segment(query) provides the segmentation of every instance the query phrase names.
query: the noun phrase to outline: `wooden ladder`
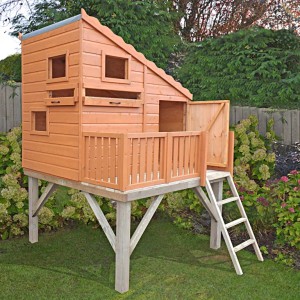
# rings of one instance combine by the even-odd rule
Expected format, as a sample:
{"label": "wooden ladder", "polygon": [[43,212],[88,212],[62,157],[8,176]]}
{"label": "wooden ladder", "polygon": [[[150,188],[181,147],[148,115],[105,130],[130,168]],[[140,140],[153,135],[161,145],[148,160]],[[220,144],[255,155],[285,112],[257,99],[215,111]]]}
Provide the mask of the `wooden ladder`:
{"label": "wooden ladder", "polygon": [[[211,210],[210,213],[219,224],[222,235],[224,239],[230,255],[232,261],[237,274],[242,275],[243,273],[239,262],[236,253],[241,250],[250,245],[253,245],[256,255],[259,261],[263,261],[263,258],[250,224],[245,211],[231,175],[229,172],[217,171],[211,171],[207,171],[206,185],[206,189],[209,197],[209,201],[201,187],[195,189],[196,193],[202,201],[206,203],[205,207]],[[242,223],[245,224],[249,239],[238,245],[234,247],[230,238],[228,231],[228,229]],[[212,187],[212,183],[218,181],[226,179],[228,183],[233,196],[229,198],[217,201],[215,194]],[[240,213],[241,217],[235,220],[225,224],[224,220],[222,216],[222,206],[232,202],[236,202]]]}

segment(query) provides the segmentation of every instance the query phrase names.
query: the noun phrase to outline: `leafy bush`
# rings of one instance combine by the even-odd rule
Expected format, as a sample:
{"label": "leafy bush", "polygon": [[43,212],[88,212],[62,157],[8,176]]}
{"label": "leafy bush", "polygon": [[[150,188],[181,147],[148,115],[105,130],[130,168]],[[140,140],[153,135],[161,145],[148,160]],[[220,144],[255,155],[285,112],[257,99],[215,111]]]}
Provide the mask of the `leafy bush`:
{"label": "leafy bush", "polygon": [[276,234],[278,242],[282,244],[288,244],[294,246],[298,249],[300,249],[300,181],[300,172],[296,170],[292,170],[288,176],[282,176],[280,180],[273,183],[270,194],[269,199],[275,198],[276,200],[273,205],[277,216],[277,219],[273,226],[276,228]]}
{"label": "leafy bush", "polygon": [[300,46],[299,37],[291,31],[285,30],[274,31],[260,28],[245,29],[219,38],[208,39],[191,48],[182,66],[177,72],[177,77],[194,95],[194,99],[205,100],[230,99],[233,105],[247,105],[259,107],[273,107],[298,108],[300,99]]}
{"label": "leafy bush", "polygon": [[13,54],[0,61],[0,82],[5,82],[10,81],[21,82],[21,54]]}

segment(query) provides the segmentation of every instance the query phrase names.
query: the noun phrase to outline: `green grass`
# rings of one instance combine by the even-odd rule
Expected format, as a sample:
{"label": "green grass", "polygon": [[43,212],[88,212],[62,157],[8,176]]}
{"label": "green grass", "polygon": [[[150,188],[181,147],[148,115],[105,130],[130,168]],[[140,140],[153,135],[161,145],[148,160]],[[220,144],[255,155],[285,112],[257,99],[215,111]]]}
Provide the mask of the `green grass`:
{"label": "green grass", "polygon": [[41,234],[39,244],[30,244],[25,237],[9,241],[0,241],[0,299],[6,299],[156,299],[269,299],[300,299],[300,272],[268,260],[262,263],[257,261],[254,255],[246,251],[239,252],[240,261],[244,272],[244,276],[236,276],[225,247],[216,251],[209,249],[209,236],[196,236],[175,226],[167,219],[159,218],[152,221],[141,240],[131,258],[131,270],[130,291],[122,295],[114,291],[114,255],[104,235],[100,229],[96,230],[87,226],[79,225],[72,229],[62,229],[55,233]]}

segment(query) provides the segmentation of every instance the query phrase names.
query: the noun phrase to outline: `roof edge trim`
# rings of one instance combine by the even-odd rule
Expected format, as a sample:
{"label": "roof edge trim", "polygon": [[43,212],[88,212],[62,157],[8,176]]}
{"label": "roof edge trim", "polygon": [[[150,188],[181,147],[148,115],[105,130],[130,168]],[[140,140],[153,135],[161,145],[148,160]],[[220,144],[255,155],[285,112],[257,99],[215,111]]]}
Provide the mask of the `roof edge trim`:
{"label": "roof edge trim", "polygon": [[25,40],[32,37],[48,32],[53,30],[64,26],[80,20],[82,17],[82,15],[80,14],[67,19],[66,19],[50,25],[37,30],[31,32],[23,35],[21,40]]}

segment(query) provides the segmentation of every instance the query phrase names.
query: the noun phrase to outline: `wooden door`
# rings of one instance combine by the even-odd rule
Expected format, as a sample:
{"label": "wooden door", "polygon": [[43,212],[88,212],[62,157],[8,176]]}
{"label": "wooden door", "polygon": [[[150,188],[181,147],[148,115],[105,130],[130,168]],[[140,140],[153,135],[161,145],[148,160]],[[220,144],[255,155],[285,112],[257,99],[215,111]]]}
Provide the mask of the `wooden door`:
{"label": "wooden door", "polygon": [[208,131],[208,166],[219,167],[226,167],[228,163],[228,155],[229,133],[229,101],[227,100],[221,101],[207,101],[191,102],[188,106],[187,130],[194,131]]}

